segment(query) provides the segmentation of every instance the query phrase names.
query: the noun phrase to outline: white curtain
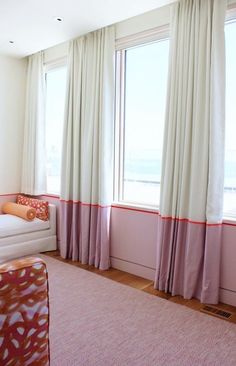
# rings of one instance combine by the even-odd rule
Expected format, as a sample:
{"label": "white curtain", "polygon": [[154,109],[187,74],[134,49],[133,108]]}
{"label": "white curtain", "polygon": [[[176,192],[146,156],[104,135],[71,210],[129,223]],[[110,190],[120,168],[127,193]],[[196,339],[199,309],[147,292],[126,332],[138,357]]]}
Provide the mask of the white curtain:
{"label": "white curtain", "polygon": [[62,163],[61,198],[61,224],[60,247],[62,256],[94,265],[102,269],[109,268],[110,224],[110,215],[113,186],[114,112],[114,46],[115,42],[114,27],[108,27],[78,38],[70,43],[68,88],[66,100],[65,122]]}
{"label": "white curtain", "polygon": [[44,94],[45,87],[43,67],[43,52],[38,53],[28,57],[28,62],[26,92],[25,122],[24,129],[23,158],[22,167],[22,175],[21,192],[26,194],[37,195],[42,194],[46,192],[46,159],[45,136],[45,92]]}
{"label": "white curtain", "polygon": [[218,302],[221,240],[221,231],[223,195],[224,160],[225,87],[225,62],[224,27],[226,4],[226,0],[183,0],[173,5],[172,32],[166,119],[166,127],[164,140],[163,163],[157,255],[157,267],[155,287],[170,292],[174,295],[180,294],[186,298],[197,297],[203,302]]}

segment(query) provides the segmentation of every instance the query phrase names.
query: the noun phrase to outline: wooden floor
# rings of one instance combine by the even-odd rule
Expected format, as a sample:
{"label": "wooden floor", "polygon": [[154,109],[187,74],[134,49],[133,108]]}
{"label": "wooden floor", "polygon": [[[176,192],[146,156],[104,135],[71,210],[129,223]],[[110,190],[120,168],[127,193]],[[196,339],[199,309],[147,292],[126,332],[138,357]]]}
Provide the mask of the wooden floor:
{"label": "wooden floor", "polygon": [[[61,258],[58,251],[54,251],[50,252],[46,252],[43,254],[49,256],[61,261],[94,273],[112,280],[148,293],[165,299],[172,302],[186,306],[195,310],[199,311],[205,306],[195,299],[187,300],[180,296],[172,296],[169,294],[154,289],[153,285],[153,281],[148,280],[143,278],[117,269],[111,268],[109,270],[103,271],[97,269],[93,266],[88,265],[84,265],[79,262],[68,260]],[[232,313],[232,316],[226,320],[231,322],[236,323],[236,307],[221,303],[216,306],[213,306],[224,311],[228,311]]]}

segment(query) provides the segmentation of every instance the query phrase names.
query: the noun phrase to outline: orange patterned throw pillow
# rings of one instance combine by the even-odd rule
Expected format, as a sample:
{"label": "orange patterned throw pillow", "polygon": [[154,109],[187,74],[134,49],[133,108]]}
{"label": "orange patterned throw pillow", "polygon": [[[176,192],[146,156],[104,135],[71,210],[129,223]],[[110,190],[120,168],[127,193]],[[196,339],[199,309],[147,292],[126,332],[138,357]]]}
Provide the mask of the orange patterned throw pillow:
{"label": "orange patterned throw pillow", "polygon": [[49,218],[49,203],[46,201],[33,198],[21,195],[18,195],[17,198],[17,204],[20,204],[25,206],[29,206],[36,209],[36,217],[44,221],[47,221]]}

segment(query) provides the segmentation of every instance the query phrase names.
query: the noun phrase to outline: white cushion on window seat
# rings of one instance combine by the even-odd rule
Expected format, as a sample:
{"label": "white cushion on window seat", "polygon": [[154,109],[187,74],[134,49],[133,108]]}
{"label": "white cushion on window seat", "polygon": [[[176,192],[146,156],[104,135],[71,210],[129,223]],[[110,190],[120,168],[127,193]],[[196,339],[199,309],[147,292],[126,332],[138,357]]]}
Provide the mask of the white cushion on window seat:
{"label": "white cushion on window seat", "polygon": [[32,221],[27,221],[19,217],[8,214],[4,214],[0,215],[0,238],[8,237],[38,231],[46,230],[50,228],[50,222],[48,221],[43,221],[39,219],[36,218]]}

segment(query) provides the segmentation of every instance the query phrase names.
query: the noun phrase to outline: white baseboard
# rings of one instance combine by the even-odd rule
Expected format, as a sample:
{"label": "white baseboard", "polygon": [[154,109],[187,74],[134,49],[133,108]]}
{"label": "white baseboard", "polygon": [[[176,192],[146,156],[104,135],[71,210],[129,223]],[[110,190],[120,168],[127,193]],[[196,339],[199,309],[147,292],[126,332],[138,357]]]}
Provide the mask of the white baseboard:
{"label": "white baseboard", "polygon": [[114,268],[133,274],[144,278],[149,280],[154,281],[155,273],[155,269],[150,268],[139,264],[124,260],[119,258],[111,257],[111,266]]}
{"label": "white baseboard", "polygon": [[225,289],[220,288],[220,302],[230,305],[236,306],[236,292],[231,290]]}

